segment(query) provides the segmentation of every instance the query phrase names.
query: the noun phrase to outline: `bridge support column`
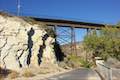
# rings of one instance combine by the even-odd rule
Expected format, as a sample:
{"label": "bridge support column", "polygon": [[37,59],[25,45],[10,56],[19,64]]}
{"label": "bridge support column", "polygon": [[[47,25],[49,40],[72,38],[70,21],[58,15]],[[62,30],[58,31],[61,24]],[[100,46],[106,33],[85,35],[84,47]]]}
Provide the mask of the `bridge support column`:
{"label": "bridge support column", "polygon": [[91,29],[87,28],[87,36],[91,34]]}
{"label": "bridge support column", "polygon": [[55,40],[56,43],[57,39],[57,25],[54,25],[53,29],[56,35]]}
{"label": "bridge support column", "polygon": [[97,30],[95,29],[91,29],[87,28],[87,35],[90,35],[97,32]]}
{"label": "bridge support column", "polygon": [[71,54],[75,54],[77,57],[77,52],[76,43],[75,30],[72,26],[71,28]]}

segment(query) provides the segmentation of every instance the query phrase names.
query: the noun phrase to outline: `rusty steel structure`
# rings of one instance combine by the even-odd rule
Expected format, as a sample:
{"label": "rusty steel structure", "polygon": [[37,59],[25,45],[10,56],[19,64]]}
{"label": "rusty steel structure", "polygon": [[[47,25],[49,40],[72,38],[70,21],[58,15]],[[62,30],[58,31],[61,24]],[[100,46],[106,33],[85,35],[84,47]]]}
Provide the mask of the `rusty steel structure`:
{"label": "rusty steel structure", "polygon": [[75,53],[77,56],[76,42],[75,29],[78,28],[86,29],[88,35],[90,31],[93,30],[99,30],[104,27],[106,26],[103,24],[90,23],[86,22],[72,21],[68,20],[54,19],[39,18],[33,18],[37,21],[38,21],[42,22],[48,26],[54,27],[53,28],[57,36],[57,41],[61,43],[61,45],[64,44],[71,44],[69,52],[71,53]]}

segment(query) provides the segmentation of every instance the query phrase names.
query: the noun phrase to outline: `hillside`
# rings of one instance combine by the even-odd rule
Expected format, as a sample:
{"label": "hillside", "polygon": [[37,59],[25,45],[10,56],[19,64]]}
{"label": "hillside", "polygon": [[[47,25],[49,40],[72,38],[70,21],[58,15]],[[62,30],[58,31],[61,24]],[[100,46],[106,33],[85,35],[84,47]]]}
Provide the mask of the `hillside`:
{"label": "hillside", "polygon": [[44,24],[36,21],[30,18],[26,17],[19,17],[11,15],[6,13],[0,12],[0,67],[2,67],[4,69],[8,69],[13,70],[18,72],[25,68],[39,67],[43,67],[47,65],[49,67],[53,67],[53,66],[57,67],[56,60],[56,58],[54,48],[55,39],[52,33],[53,32],[52,29],[50,29]]}

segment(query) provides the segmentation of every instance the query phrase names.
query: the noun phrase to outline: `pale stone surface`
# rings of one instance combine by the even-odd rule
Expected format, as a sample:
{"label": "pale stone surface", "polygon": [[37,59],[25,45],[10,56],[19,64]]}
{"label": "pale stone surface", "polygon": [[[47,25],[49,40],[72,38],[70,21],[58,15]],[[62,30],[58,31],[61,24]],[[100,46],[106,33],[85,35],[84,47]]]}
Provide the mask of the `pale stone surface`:
{"label": "pale stone surface", "polygon": [[[40,64],[48,63],[48,65],[51,64],[56,64],[56,62],[55,53],[53,49],[54,47],[52,43],[56,42],[55,41],[55,39],[51,37],[49,35],[45,30],[43,27],[42,29],[40,24],[31,24],[27,22],[21,18],[13,16],[12,17],[8,16],[0,15],[0,67],[13,70],[19,71],[24,68],[31,66],[40,66],[38,62],[40,62],[40,58],[42,58],[41,60],[42,62]],[[46,36],[47,34],[48,36]],[[30,54],[32,55],[29,55]],[[28,58],[29,57],[31,58]],[[45,63],[42,63],[43,62]]]}
{"label": "pale stone surface", "polygon": [[[44,55],[43,53],[44,59],[47,59],[42,61],[52,62],[50,63],[55,63],[55,55],[53,54],[55,54],[53,49],[51,48],[55,47],[50,43],[56,42],[55,41],[53,38],[49,37],[48,38],[45,43],[46,47],[44,50]],[[46,54],[48,55],[45,55]],[[52,58],[52,59],[51,60],[51,58]]]}

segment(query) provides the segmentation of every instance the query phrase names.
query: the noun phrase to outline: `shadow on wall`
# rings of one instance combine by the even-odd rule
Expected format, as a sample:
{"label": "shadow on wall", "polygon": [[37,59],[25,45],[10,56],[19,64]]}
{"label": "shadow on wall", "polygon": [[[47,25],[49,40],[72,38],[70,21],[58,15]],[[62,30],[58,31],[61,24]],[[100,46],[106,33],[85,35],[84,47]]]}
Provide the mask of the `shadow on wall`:
{"label": "shadow on wall", "polygon": [[58,42],[56,41],[54,44],[55,55],[58,62],[59,60],[60,62],[64,60],[64,57],[66,57],[62,51]]}
{"label": "shadow on wall", "polygon": [[32,37],[33,36],[35,32],[33,28],[31,28],[29,32],[28,30],[27,36],[28,34],[28,49],[29,53],[27,59],[27,63],[29,66],[30,62],[32,51],[33,44]]}

